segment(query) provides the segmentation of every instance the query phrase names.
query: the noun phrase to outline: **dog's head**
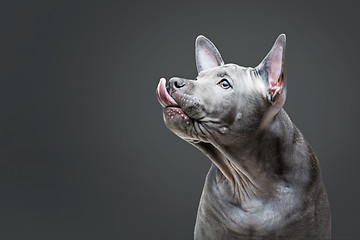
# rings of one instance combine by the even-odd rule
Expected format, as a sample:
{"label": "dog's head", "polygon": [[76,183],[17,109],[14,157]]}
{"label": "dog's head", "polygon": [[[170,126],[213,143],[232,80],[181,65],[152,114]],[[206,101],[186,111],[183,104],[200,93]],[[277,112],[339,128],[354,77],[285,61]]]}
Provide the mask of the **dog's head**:
{"label": "dog's head", "polygon": [[159,102],[163,107],[163,115],[165,123],[170,130],[185,140],[193,143],[200,142],[220,142],[224,144],[249,137],[268,124],[280,110],[284,104],[286,96],[285,46],[285,35],[281,34],[277,39],[273,47],[261,63],[255,68],[239,66],[235,64],[224,64],[221,55],[214,45],[204,36],[199,36],[196,40],[195,52],[198,75],[194,80],[185,79],[176,77],[170,79],[166,84],[165,78],[161,78],[156,91]]}

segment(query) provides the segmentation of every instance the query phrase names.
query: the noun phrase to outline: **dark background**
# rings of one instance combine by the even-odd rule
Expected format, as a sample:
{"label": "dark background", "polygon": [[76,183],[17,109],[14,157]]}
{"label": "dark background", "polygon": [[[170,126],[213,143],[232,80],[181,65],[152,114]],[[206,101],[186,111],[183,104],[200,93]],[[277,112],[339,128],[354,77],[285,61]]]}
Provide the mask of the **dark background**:
{"label": "dark background", "polygon": [[155,90],[160,77],[178,76],[192,78],[196,76],[194,56],[194,41],[198,34],[204,34],[216,44],[226,62],[233,62],[243,66],[256,66],[265,56],[280,33],[287,33],[287,52],[288,96],[285,108],[317,153],[331,205],[334,239],[360,238],[359,149],[359,53],[360,33],[358,27],[360,16],[356,6],[345,1],[317,3],[260,1],[195,1],[188,3],[183,1],[138,3],[95,1],[8,1],[0,6],[0,80],[0,239],[192,239],[197,207],[210,161],[197,150],[174,135],[163,124],[161,108],[156,99]]}

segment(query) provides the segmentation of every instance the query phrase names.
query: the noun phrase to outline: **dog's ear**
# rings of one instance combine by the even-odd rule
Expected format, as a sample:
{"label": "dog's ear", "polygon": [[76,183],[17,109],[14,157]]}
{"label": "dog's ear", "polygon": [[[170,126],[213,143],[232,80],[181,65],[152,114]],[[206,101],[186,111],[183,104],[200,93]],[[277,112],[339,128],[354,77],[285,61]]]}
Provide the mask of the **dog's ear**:
{"label": "dog's ear", "polygon": [[215,67],[219,66],[224,65],[224,63],[220,54],[212,42],[205,37],[201,35],[197,37],[195,44],[195,55],[197,70],[199,72]]}
{"label": "dog's ear", "polygon": [[256,68],[259,74],[265,82],[266,86],[268,86],[268,90],[267,95],[268,99],[273,106],[274,111],[278,112],[283,106],[285,102],[286,98],[286,79],[285,56],[286,38],[285,34],[281,34],[276,40],[271,50],[260,64]]}

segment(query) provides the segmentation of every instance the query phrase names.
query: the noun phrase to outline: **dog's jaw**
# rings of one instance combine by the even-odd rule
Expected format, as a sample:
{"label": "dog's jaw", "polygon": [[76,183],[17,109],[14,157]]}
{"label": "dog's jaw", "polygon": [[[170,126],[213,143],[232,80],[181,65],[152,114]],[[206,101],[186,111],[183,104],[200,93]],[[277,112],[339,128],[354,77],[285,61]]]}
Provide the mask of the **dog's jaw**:
{"label": "dog's jaw", "polygon": [[163,108],[163,118],[165,123],[168,128],[181,138],[190,143],[196,143],[201,141],[203,142],[207,142],[206,133],[205,135],[206,130],[199,121],[194,118],[188,116],[192,114],[186,112],[182,108],[188,109],[184,99],[176,98],[170,95],[166,88],[166,80],[162,77],[159,82],[158,86],[156,90],[156,94],[159,102]]}

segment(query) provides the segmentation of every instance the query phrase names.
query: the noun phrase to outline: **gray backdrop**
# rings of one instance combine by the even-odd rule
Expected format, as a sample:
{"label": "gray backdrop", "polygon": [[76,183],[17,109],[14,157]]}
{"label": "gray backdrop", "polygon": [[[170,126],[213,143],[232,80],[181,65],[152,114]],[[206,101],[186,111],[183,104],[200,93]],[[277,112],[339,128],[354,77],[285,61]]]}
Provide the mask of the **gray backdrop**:
{"label": "gray backdrop", "polygon": [[330,198],[333,221],[333,238],[360,238],[359,149],[359,52],[360,33],[358,27],[360,18],[356,6],[343,1],[320,3],[255,1],[192,1],[131,3],[98,1],[71,2],[57,1],[9,1],[1,6],[0,70],[0,235],[1,239],[192,239],[197,207],[210,161],[197,150],[174,135],[163,124],[161,108],[156,99],[155,90],[160,77],[178,76],[192,78],[196,76],[194,56],[194,40],[200,33],[211,39],[221,52],[225,61],[245,66],[256,66],[267,53],[278,35],[283,32],[287,34],[287,48],[288,96],[285,108],[317,153],[321,164],[322,175]]}

